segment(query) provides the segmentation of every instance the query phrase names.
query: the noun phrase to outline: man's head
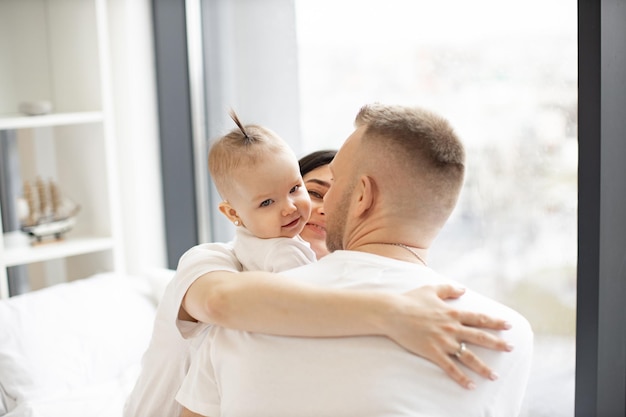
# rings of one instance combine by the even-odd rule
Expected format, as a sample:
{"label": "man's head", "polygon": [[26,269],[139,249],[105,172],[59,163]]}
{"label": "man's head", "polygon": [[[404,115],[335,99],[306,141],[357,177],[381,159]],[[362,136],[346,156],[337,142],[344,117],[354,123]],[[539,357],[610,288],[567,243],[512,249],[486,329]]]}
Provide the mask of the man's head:
{"label": "man's head", "polygon": [[331,164],[333,183],[325,198],[325,208],[328,229],[327,242],[329,250],[348,249],[372,242],[411,242],[412,246],[427,249],[455,207],[463,183],[465,154],[463,146],[448,122],[440,116],[420,108],[374,104],[365,106],[359,112],[355,121],[356,130],[346,141]]}
{"label": "man's head", "polygon": [[254,235],[261,238],[294,237],[300,233],[310,215],[311,203],[300,174],[298,161],[293,152],[281,138],[269,129],[256,125],[242,125],[235,114],[231,113],[232,118],[238,126],[212,144],[209,154],[209,170],[217,189],[224,201],[219,204],[220,211],[231,221],[237,225],[244,226]]}

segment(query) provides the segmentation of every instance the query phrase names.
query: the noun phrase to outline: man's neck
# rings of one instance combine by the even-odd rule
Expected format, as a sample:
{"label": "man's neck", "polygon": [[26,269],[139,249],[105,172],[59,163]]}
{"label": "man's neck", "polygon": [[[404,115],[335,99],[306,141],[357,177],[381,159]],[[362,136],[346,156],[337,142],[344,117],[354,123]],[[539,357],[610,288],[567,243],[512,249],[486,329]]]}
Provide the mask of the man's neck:
{"label": "man's neck", "polygon": [[408,262],[415,263],[427,266],[426,260],[427,250],[411,246],[400,242],[386,241],[382,241],[380,242],[372,242],[348,249],[349,250],[361,251]]}

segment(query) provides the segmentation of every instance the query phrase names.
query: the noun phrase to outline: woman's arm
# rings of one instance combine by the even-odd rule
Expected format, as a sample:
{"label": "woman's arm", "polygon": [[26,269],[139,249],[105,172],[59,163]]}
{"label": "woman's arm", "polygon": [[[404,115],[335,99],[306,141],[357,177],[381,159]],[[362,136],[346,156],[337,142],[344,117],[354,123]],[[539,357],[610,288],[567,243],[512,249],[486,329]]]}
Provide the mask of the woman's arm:
{"label": "woman's arm", "polygon": [[[189,288],[182,302],[183,310],[196,320],[229,328],[276,335],[314,337],[331,337],[369,335],[380,335],[389,337],[406,349],[435,363],[462,386],[471,388],[473,382],[458,366],[459,362],[453,361],[451,355],[458,350],[461,341],[500,351],[512,350],[505,341],[481,329],[504,330],[509,327],[504,321],[476,313],[456,311],[442,300],[460,297],[464,292],[449,285],[427,286],[402,294],[396,294],[373,291],[350,291],[324,288],[309,285],[271,273],[261,272],[249,272],[233,273],[222,271],[215,271],[201,276]],[[495,379],[495,375],[482,361],[468,350],[462,357],[463,364],[486,378]]]}

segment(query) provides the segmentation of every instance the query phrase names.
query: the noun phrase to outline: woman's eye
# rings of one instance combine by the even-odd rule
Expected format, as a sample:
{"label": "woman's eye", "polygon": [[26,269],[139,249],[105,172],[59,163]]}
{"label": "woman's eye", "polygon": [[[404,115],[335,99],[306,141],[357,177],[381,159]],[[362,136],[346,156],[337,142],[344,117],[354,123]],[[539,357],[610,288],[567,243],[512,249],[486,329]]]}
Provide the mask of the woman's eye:
{"label": "woman's eye", "polygon": [[319,192],[312,190],[309,191],[310,196],[311,196],[317,199],[323,199],[323,194],[322,196]]}
{"label": "woman's eye", "polygon": [[271,203],[272,205],[273,200],[269,199],[268,199],[261,202],[260,207],[265,207],[270,205]]}

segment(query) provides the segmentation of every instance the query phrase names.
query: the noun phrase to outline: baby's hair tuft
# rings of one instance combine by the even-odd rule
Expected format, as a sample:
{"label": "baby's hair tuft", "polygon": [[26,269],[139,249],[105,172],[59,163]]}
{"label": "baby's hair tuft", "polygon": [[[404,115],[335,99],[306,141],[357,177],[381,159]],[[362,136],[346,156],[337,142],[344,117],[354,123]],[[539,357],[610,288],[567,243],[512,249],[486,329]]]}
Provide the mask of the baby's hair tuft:
{"label": "baby's hair tuft", "polygon": [[242,123],[240,121],[237,114],[236,113],[233,109],[230,109],[229,114],[231,118],[235,123],[238,127],[244,136],[244,143],[248,144],[249,143],[253,142],[253,138],[250,137]]}

